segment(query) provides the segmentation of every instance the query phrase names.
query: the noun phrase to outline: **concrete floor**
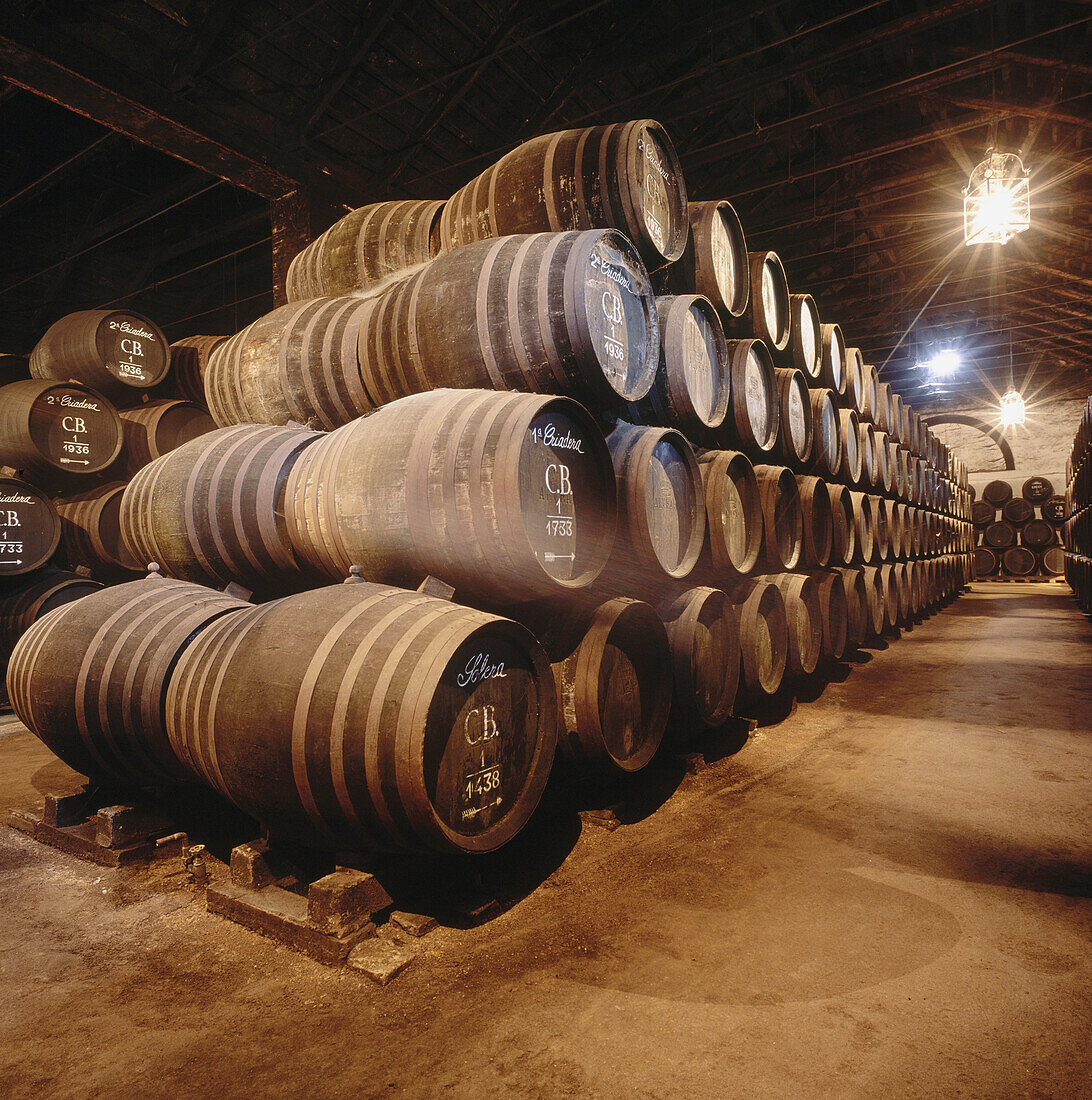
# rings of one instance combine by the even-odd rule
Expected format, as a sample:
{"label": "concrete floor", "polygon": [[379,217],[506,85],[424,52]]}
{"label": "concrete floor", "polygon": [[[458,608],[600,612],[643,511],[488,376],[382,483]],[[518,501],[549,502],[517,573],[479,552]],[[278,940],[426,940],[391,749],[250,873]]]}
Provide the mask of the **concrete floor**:
{"label": "concrete floor", "polygon": [[[504,861],[486,862],[484,875],[510,885],[516,904],[478,928],[443,927],[418,943],[420,957],[385,989],[350,971],[333,971],[206,913],[182,878],[100,870],[43,848],[4,827],[0,835],[0,1095],[15,1097],[354,1097],[382,1095],[504,1097],[913,1097],[1088,1096],[1092,1090],[1092,815],[1092,629],[1059,585],[978,584],[970,594],[889,646],[866,652],[838,671],[816,701],[770,716],[744,747],[723,744],[720,760],[691,777],[666,764],[635,788],[615,832],[584,825],[570,808],[534,825]],[[3,806],[29,805],[64,772],[27,734],[11,725],[0,731],[0,796]]]}

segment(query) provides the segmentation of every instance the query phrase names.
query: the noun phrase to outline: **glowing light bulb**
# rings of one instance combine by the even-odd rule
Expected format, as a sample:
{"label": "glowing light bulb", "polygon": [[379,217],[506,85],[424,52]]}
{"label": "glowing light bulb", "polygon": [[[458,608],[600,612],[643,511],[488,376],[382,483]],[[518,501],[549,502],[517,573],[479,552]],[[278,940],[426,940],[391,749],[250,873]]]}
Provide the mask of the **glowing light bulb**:
{"label": "glowing light bulb", "polygon": [[1025,423],[1026,409],[1025,402],[1021,394],[1011,389],[1002,396],[1000,404],[1001,420],[1002,427],[1009,427]]}
{"label": "glowing light bulb", "polygon": [[953,349],[941,349],[926,365],[928,369],[934,378],[946,378],[956,373],[961,365],[960,355]]}

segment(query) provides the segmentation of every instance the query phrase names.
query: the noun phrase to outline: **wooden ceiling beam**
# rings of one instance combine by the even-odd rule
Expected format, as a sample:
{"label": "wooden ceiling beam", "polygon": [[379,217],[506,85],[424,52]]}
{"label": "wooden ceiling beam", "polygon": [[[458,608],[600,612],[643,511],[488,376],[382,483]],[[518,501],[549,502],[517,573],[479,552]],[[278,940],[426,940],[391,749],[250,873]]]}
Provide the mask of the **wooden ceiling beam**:
{"label": "wooden ceiling beam", "polygon": [[133,98],[109,87],[44,54],[5,35],[0,35],[0,73],[5,79],[103,125],[249,191],[270,198],[285,194],[299,186],[299,181],[269,164],[228,145],[193,126],[171,117],[150,105],[151,97]]}

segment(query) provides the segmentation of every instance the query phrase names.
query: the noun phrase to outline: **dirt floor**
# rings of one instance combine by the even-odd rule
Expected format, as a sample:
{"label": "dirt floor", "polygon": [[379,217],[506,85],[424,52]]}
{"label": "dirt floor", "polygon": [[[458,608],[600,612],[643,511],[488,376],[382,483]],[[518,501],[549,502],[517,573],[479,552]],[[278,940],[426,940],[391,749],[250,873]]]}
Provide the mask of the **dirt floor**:
{"label": "dirt floor", "polygon": [[[173,861],[154,874],[105,870],[60,854],[0,826],[0,1095],[7,1097],[686,1097],[1078,1097],[1090,1093],[1092,1014],[1092,628],[1058,584],[977,584],[971,593],[893,642],[860,653],[793,707],[772,708],[746,743],[730,731],[706,744],[709,766],[690,775],[676,755],[624,790],[613,832],[581,820],[574,799],[550,791],[550,807],[505,854],[478,864],[428,865],[392,878],[396,904],[434,910],[446,923],[411,946],[416,960],[385,988],[352,970],[332,970],[210,914]],[[67,773],[15,722],[0,725],[0,808],[35,806]],[[472,928],[465,910],[495,894],[503,911]],[[596,809],[620,792],[587,790],[579,804]]]}

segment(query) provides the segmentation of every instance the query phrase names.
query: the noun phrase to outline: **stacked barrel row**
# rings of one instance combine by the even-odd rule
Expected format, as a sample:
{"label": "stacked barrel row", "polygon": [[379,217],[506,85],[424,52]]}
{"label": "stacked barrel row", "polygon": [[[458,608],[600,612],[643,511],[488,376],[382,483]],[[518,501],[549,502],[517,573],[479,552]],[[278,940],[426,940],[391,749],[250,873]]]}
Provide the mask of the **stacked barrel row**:
{"label": "stacked barrel row", "polygon": [[[751,578],[832,565],[821,531],[838,540],[842,568],[875,570],[888,605],[898,609],[898,585],[936,572],[938,590],[959,586],[969,573],[970,535],[965,470],[831,324],[821,325],[811,297],[791,293],[775,252],[748,252],[739,221],[728,202],[688,203],[672,145],[658,123],[641,121],[543,136],[519,147],[447,201],[382,202],[351,212],[300,253],[290,266],[287,304],[210,350],[204,376],[209,409],[223,428],[252,421],[346,432],[356,416],[398,407],[405,396],[451,386],[560,393],[581,401],[604,428],[618,486],[619,532],[605,567],[549,597],[552,610],[520,603],[532,586],[483,580],[430,550],[438,576],[453,583],[460,598],[521,617],[550,640],[559,670],[578,636],[622,637],[624,624],[641,618],[625,601],[648,600],[671,622],[713,621],[716,599],[695,595],[686,617],[678,608],[686,592],[739,590]],[[390,573],[391,553],[360,562],[339,543],[344,526],[360,537],[350,508],[323,503],[343,456],[323,444],[301,456],[284,511],[298,568],[331,576],[355,563],[366,577],[410,583],[406,573]],[[738,492],[711,486],[731,461],[751,469],[757,520],[745,534]],[[540,517],[554,573],[573,561],[571,512]],[[625,712],[617,727],[629,729],[628,755],[608,754],[625,768],[646,760],[655,734],[632,732],[649,721]],[[790,503],[775,503],[764,525],[757,487],[784,475],[793,487]],[[558,453],[544,468],[545,495],[554,500],[570,471]],[[798,509],[802,553],[776,549]],[[676,659],[676,712],[693,712],[685,682]],[[722,684],[712,693],[729,700],[703,709],[723,717],[735,695]],[[609,731],[584,738],[573,717],[570,741],[611,742]],[[731,560],[741,542],[761,549],[744,565]],[[370,485],[353,496],[367,510]],[[910,565],[946,558],[944,568]],[[855,525],[852,550],[843,532]],[[394,556],[408,556],[408,538]]]}
{"label": "stacked barrel row", "polygon": [[[115,661],[124,653],[144,654],[163,580],[122,585],[63,628],[61,615],[39,624],[9,680],[43,737],[74,721],[83,765],[107,772],[119,765],[111,754],[134,727],[152,731],[132,750],[144,777],[157,770],[207,782],[276,830],[304,823],[332,843],[470,848],[450,835],[493,825],[539,752],[552,759],[553,746],[527,733],[556,724],[558,755],[574,764],[604,763],[632,772],[652,759],[672,715],[681,732],[724,721],[742,696],[765,695],[941,604],[968,580],[972,547],[965,470],[804,294],[791,294],[777,254],[750,251],[729,202],[689,203],[673,149],[658,124],[647,120],[544,136],[522,145],[444,202],[377,203],[347,216],[296,257],[289,274],[289,302],[226,340],[210,337],[178,350],[218,426],[140,468],[122,492],[117,523],[132,561],[159,563],[165,575],[214,588],[240,584],[263,603],[220,607],[207,623],[178,620],[178,649],[154,648],[164,679],[141,687],[140,706],[159,697],[166,717],[133,719],[131,689],[146,673]],[[81,696],[59,717],[33,713],[46,652],[72,641],[89,662],[78,684],[117,682],[122,725],[91,731],[113,704]],[[493,634],[463,646],[463,615],[484,616]],[[422,599],[435,611],[410,623],[401,608]],[[383,748],[348,740],[355,725],[384,740]],[[274,698],[258,727],[247,717],[266,691]],[[328,595],[349,574],[365,596]],[[403,780],[424,812],[392,795]],[[358,701],[353,684],[363,675],[376,685]],[[443,802],[442,829],[427,816]],[[423,747],[419,729],[440,731]]]}
{"label": "stacked barrel row", "polygon": [[193,437],[216,427],[200,402],[160,396],[169,381],[172,356],[162,333],[150,319],[128,311],[88,310],[64,316],[49,328],[27,358],[6,356],[0,389],[0,465],[8,476],[0,477],[0,666],[21,633],[40,615],[60,603],[101,587],[100,583],[126,579],[143,572],[144,565],[131,558],[120,538],[119,515],[121,495],[128,477],[153,459]]}
{"label": "stacked barrel row", "polygon": [[533,813],[551,767],[556,739],[554,683],[545,654],[531,634],[516,623],[425,595],[367,583],[328,586],[254,606],[224,593],[155,575],[107,588],[45,613],[23,634],[12,655],[6,682],[15,712],[57,755],[83,774],[124,786],[204,782],[268,827],[272,835],[332,849],[488,851],[510,839]]}
{"label": "stacked barrel row", "polygon": [[1065,499],[1054,494],[1054,486],[1047,477],[1035,476],[1025,480],[1017,497],[1010,482],[995,479],[984,486],[980,497],[972,504],[972,516],[976,537],[974,564],[976,577],[984,579],[1000,575],[1013,577],[1060,576],[1065,570],[1060,530],[1065,517]]}
{"label": "stacked barrel row", "polygon": [[1066,467],[1065,517],[1063,528],[1063,539],[1065,550],[1065,577],[1083,610],[1092,612],[1092,396],[1083,411]]}

